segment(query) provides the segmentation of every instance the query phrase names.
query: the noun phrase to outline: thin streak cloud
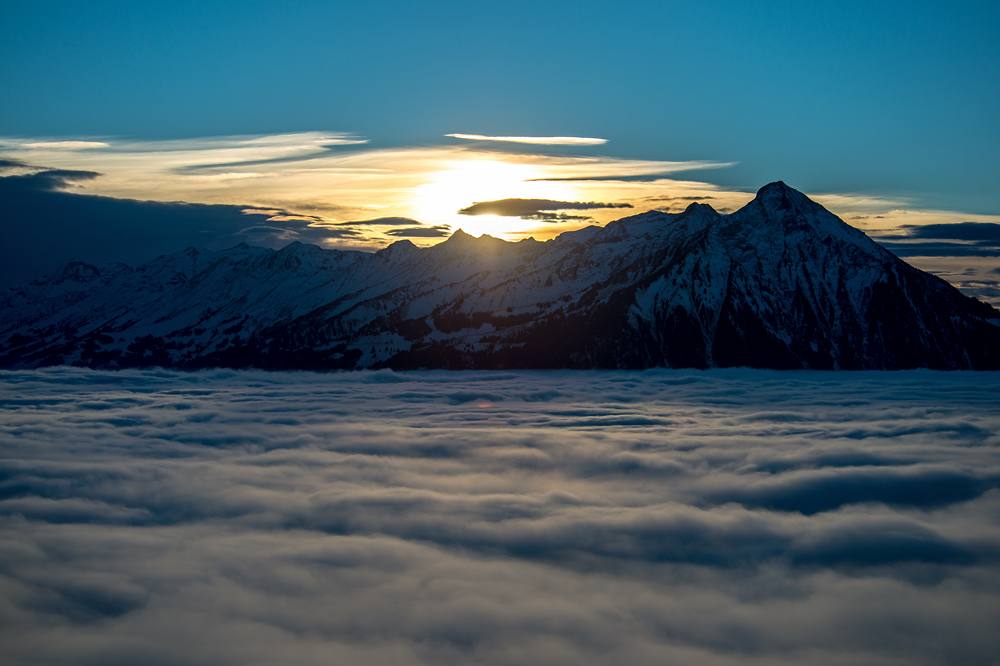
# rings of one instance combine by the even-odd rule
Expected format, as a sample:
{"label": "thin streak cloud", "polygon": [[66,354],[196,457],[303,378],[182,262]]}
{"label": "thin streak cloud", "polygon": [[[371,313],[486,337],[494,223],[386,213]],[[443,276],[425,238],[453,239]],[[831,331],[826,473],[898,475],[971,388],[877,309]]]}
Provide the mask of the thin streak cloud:
{"label": "thin streak cloud", "polygon": [[479,141],[507,142],[540,145],[553,145],[584,146],[601,145],[607,143],[607,139],[597,138],[556,136],[548,137],[513,136],[492,136],[473,134],[455,133],[444,136],[468,140]]}
{"label": "thin streak cloud", "polygon": [[35,142],[23,144],[26,148],[45,149],[68,150],[76,150],[98,148],[107,148],[111,146],[105,142],[82,141],[50,141],[46,142]]}

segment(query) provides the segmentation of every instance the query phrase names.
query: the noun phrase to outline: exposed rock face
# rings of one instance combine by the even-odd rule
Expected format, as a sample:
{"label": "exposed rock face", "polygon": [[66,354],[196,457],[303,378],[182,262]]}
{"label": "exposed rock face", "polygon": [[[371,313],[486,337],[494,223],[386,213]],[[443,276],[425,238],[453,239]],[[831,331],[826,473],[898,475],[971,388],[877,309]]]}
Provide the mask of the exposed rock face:
{"label": "exposed rock face", "polygon": [[336,251],[295,243],[277,252],[241,245],[222,252],[187,250],[133,269],[119,264],[98,269],[75,259],[48,278],[11,289],[0,297],[0,368],[69,364],[103,367],[161,366],[178,368],[237,367],[323,369],[390,368],[621,368],[745,366],[767,368],[868,369],[1000,369],[1000,312],[913,268],[800,193],[779,182],[763,187],[751,203],[731,215],[721,215],[707,205],[693,204],[681,214],[651,212],[564,234],[545,244],[529,239],[514,244],[486,236],[476,239],[460,231],[441,244],[421,249],[403,240],[375,254]]}

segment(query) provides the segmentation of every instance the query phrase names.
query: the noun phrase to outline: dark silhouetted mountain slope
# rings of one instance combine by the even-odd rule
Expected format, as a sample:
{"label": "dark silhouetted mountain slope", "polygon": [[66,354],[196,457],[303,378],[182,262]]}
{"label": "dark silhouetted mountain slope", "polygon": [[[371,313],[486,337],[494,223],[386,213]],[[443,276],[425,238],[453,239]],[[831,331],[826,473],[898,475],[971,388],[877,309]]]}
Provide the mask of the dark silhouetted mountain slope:
{"label": "dark silhouetted mountain slope", "polygon": [[10,289],[0,297],[0,367],[26,367],[67,364],[106,368],[139,366],[334,369],[375,368],[617,368],[745,366],[767,368],[865,369],[1000,369],[1000,313],[933,276],[913,268],[800,193],[779,182],[763,187],[751,203],[727,216],[697,202],[679,214],[650,212],[563,234],[554,240],[509,242],[457,232],[438,245],[422,249],[402,240],[374,254],[330,250],[294,243],[277,252],[243,245],[219,253],[189,249],[134,268],[119,264],[98,269],[75,259],[47,278]]}

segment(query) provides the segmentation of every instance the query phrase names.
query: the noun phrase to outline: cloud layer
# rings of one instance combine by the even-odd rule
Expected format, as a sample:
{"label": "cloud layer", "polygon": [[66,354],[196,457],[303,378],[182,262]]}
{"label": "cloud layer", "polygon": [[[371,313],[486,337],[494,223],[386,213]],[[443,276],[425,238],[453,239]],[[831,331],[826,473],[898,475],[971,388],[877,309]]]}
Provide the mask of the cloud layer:
{"label": "cloud layer", "polygon": [[1000,650],[994,624],[1000,608],[1000,406],[1000,377],[971,373],[790,373],[739,371],[280,374],[222,371],[186,374],[159,371],[106,373],[63,369],[0,373],[0,634],[8,663],[400,663],[972,664],[989,662]]}
{"label": "cloud layer", "polygon": [[284,215],[282,211],[251,210],[235,205],[154,202],[89,195],[63,190],[99,177],[96,172],[61,169],[28,169],[27,173],[0,177],[0,220],[3,224],[0,246],[0,287],[11,286],[23,280],[35,279],[50,273],[75,255],[99,265],[115,262],[141,264],[162,254],[181,250],[188,246],[211,249],[224,249],[242,242],[278,249],[295,240],[318,244],[332,238],[358,235],[354,230],[311,227],[315,220],[307,217]]}

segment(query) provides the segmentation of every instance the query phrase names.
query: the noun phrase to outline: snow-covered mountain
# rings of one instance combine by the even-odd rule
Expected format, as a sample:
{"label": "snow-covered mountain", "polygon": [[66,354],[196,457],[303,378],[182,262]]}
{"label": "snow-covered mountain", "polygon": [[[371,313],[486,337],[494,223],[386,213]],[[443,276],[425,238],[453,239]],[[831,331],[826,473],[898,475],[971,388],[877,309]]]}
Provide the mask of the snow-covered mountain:
{"label": "snow-covered mountain", "polygon": [[132,268],[119,263],[99,269],[75,259],[47,278],[10,289],[0,297],[0,368],[69,364],[107,368],[140,366],[335,369],[372,368],[621,368],[746,366],[772,368],[884,368],[1000,369],[1000,311],[963,295],[944,281],[913,268],[800,193],[779,182],[763,187],[751,203],[727,216],[697,202],[680,214],[651,212],[563,234],[554,240],[509,242],[457,232],[435,247],[419,248],[404,239],[375,254],[336,251],[294,243],[277,252],[243,245],[219,252],[190,249]]}

